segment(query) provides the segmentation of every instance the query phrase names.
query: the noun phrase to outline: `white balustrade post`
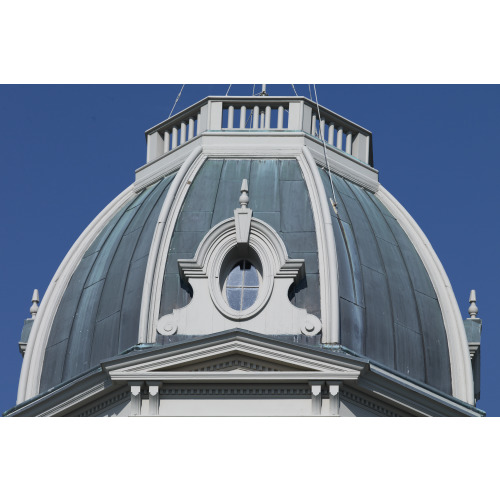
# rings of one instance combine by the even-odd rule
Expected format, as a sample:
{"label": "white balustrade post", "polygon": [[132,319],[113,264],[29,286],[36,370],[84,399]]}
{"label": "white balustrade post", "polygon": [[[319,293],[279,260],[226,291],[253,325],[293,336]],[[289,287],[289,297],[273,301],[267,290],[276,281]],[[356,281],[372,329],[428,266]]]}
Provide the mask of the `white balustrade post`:
{"label": "white balustrade post", "polygon": [[147,163],[154,160],[163,154],[164,147],[163,142],[163,138],[159,132],[153,132],[152,134],[148,135],[147,140]]}
{"label": "white balustrade post", "polygon": [[329,126],[328,137],[328,143],[331,145],[335,144],[334,143],[334,124],[330,124]]}
{"label": "white balustrade post", "polygon": [[336,147],[340,149],[342,149],[343,137],[343,128],[341,125],[337,130],[337,138]]}
{"label": "white balustrade post", "polygon": [[263,109],[261,112],[260,110],[260,124],[259,128],[262,129],[264,129],[265,121],[265,113]]}
{"label": "white balustrade post", "polygon": [[189,125],[188,140],[191,140],[194,136],[194,129],[195,127],[194,118],[190,117],[192,118],[189,118]]}
{"label": "white balustrade post", "polygon": [[169,152],[170,148],[170,133],[167,131],[165,131],[164,136],[164,153],[165,153]]}
{"label": "white balustrade post", "polygon": [[253,115],[253,129],[258,129],[259,127],[259,108],[258,106],[254,106]]}
{"label": "white balustrade post", "polygon": [[181,145],[183,145],[186,141],[186,124],[187,123],[183,122],[181,124],[180,144]]}
{"label": "white balustrade post", "polygon": [[234,106],[230,105],[228,108],[228,123],[227,128],[229,129],[233,129],[234,127]]}
{"label": "white balustrade post", "polygon": [[172,150],[176,148],[178,145],[178,129],[177,127],[173,127],[172,130],[172,144],[171,148]]}
{"label": "white balustrade post", "polygon": [[316,129],[316,124],[317,118],[315,114],[313,112],[311,122],[311,135],[316,136],[317,128]]}
{"label": "white balustrade post", "polygon": [[283,129],[284,113],[284,108],[283,106],[279,106],[278,109],[277,129]]}
{"label": "white balustrade post", "polygon": [[370,137],[368,136],[362,135],[362,133],[357,133],[354,138],[353,142],[352,151],[352,155],[354,156],[366,164],[369,164],[369,151]]}
{"label": "white balustrade post", "polygon": [[265,111],[265,129],[270,129],[271,127],[271,106],[266,106]]}
{"label": "white balustrade post", "polygon": [[210,130],[217,131],[222,129],[223,105],[222,101],[209,101],[208,114],[208,125],[207,129]]}
{"label": "white balustrade post", "polygon": [[346,135],[346,148],[345,152],[348,154],[351,154],[352,148],[352,132],[350,131],[348,131]]}
{"label": "white balustrade post", "polygon": [[323,141],[325,138],[325,121],[323,118],[320,122],[320,137]]}
{"label": "white balustrade post", "polygon": [[240,111],[240,129],[245,129],[246,127],[246,106],[241,106]]}
{"label": "white balustrade post", "polygon": [[199,136],[201,134],[202,128],[201,130],[202,116],[201,111],[200,111],[197,116],[196,134],[196,136]]}
{"label": "white balustrade post", "polygon": [[302,121],[303,117],[303,102],[290,102],[288,106],[288,130],[303,130],[303,125]]}

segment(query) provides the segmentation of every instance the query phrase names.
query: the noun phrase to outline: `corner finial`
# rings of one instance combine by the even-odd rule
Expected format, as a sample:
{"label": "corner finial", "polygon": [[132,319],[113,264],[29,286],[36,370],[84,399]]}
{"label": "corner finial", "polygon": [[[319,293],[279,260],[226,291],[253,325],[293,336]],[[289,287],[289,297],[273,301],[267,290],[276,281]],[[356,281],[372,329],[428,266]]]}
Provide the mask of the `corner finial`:
{"label": "corner finial", "polygon": [[468,310],[469,314],[472,319],[473,319],[477,318],[478,308],[476,304],[476,291],[471,289],[469,301],[470,302],[470,306]]}
{"label": "corner finial", "polygon": [[246,208],[249,202],[249,198],[248,193],[249,189],[248,188],[248,183],[247,179],[243,179],[241,189],[241,195],[239,199],[239,202],[241,206],[241,208]]}
{"label": "corner finial", "polygon": [[33,293],[32,300],[32,305],[30,309],[30,312],[33,320],[35,318],[38,311],[39,307],[38,305],[40,301],[39,298],[39,293],[37,289],[35,289]]}

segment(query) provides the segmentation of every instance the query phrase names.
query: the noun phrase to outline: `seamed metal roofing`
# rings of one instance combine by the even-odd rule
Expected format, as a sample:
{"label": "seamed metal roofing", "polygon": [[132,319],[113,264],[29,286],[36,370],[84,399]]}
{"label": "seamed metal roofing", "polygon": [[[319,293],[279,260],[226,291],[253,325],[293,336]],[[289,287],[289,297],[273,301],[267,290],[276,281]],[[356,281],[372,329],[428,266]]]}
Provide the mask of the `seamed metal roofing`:
{"label": "seamed metal roofing", "polygon": [[[334,174],[333,181],[338,202],[338,216],[331,210],[338,260],[340,304],[330,305],[340,308],[341,342],[344,347],[409,377],[451,394],[451,378],[447,339],[439,304],[427,271],[412,244],[396,220],[374,194]],[[73,276],[63,297],[54,321],[46,351],[40,390],[42,392],[95,366],[102,360],[116,355],[137,344],[141,298],[147,260],[158,215],[174,174],[143,191],[118,213],[89,248]],[[309,194],[297,160],[267,159],[209,159],[204,163],[190,187],[178,217],[168,251],[160,308],[160,317],[190,302],[190,287],[180,281],[177,263],[178,258],[192,258],[200,242],[209,229],[232,215],[238,204],[242,179],[249,179],[250,204],[254,217],[264,220],[276,230],[285,243],[290,258],[305,258],[306,277],[290,289],[289,298],[296,305],[321,318],[317,242]],[[319,169],[328,198],[333,196],[328,174]],[[288,339],[295,343],[321,342],[319,337],[312,339],[298,336]],[[182,338],[157,336],[158,345],[172,343]]]}

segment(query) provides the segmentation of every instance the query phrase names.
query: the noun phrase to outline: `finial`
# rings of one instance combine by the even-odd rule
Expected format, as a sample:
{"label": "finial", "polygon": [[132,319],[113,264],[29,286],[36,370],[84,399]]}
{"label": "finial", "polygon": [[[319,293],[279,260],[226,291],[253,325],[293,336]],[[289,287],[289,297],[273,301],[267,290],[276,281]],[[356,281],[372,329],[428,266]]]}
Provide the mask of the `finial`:
{"label": "finial", "polygon": [[239,199],[239,202],[241,206],[241,208],[246,208],[249,202],[249,198],[248,193],[249,189],[248,188],[248,183],[247,179],[243,179],[241,189],[241,195]]}
{"label": "finial", "polygon": [[477,317],[478,309],[476,303],[476,291],[471,289],[469,301],[470,302],[470,306],[468,310],[469,314],[472,319],[474,319]]}
{"label": "finial", "polygon": [[31,305],[30,312],[33,320],[35,318],[39,308],[38,303],[39,305],[39,293],[37,289],[35,289],[33,293],[32,299],[32,307]]}

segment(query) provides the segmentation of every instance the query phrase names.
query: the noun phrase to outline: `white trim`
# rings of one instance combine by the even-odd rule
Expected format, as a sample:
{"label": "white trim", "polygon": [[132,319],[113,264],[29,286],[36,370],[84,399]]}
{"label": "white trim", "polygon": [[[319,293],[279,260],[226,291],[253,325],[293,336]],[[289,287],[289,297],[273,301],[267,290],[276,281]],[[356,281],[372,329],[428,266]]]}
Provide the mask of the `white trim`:
{"label": "white trim", "polygon": [[[205,132],[173,150],[166,153],[136,170],[136,180],[134,185],[136,191],[148,186],[179,168],[186,160],[193,151],[200,147],[207,156],[216,156],[228,158],[235,158],[240,157],[250,151],[252,155],[257,151],[260,158],[276,158],[285,156],[294,157],[300,153],[303,146],[308,146],[317,163],[324,164],[324,149],[318,139],[306,133],[298,131],[286,132],[272,132],[260,130],[240,132],[236,129],[225,131]],[[327,155],[331,170],[348,179],[374,192],[378,190],[378,171],[341,150],[327,144]]]}
{"label": "white trim", "polygon": [[165,250],[165,235],[173,231],[177,218],[173,219],[172,214],[176,208],[175,202],[179,199],[179,195],[183,199],[188,187],[187,180],[187,172],[192,168],[200,167],[206,157],[201,156],[202,148],[197,146],[187,158],[177,173],[171,184],[160,213],[153,238],[151,248],[148,259],[143,289],[139,327],[139,343],[150,342],[155,342],[156,332],[156,320],[154,312],[158,303],[158,311],[161,294],[161,288],[166,257],[165,253],[168,249],[169,239]]}
{"label": "white trim", "polygon": [[177,371],[155,372],[110,372],[109,376],[112,381],[132,381],[149,382],[153,381],[171,383],[221,383],[280,382],[285,383],[296,382],[323,381],[357,380],[361,372],[353,371],[346,372],[333,369],[328,371],[306,372],[308,371],[282,371],[276,372],[272,371],[258,372],[222,371],[218,372],[187,372]]}
{"label": "white trim", "polygon": [[[182,278],[188,280],[193,289],[193,299],[188,305],[160,318],[156,325],[157,332],[163,335],[181,334],[186,335],[207,335],[235,328],[239,328],[266,335],[296,335],[301,334],[313,336],[321,331],[321,321],[303,309],[295,307],[288,298],[288,289],[299,275],[303,275],[304,259],[289,259],[283,242],[271,226],[255,218],[251,218],[249,241],[246,250],[238,249],[235,217],[221,222],[210,230],[200,243],[193,259],[179,259],[178,263]],[[226,262],[233,251],[242,252],[236,259],[240,260],[245,252],[253,253],[261,269],[261,281],[259,294],[253,305],[242,311],[232,309],[222,293],[221,279],[225,279]]]}
{"label": "white trim", "polygon": [[[300,150],[292,152],[288,149],[266,149],[265,155],[260,148],[246,142],[238,145],[238,150],[232,151],[231,157],[246,158],[272,157],[277,159],[288,158],[295,158],[298,162],[302,172],[310,198],[317,238],[320,281],[320,288],[322,335],[322,343],[338,343],[340,338],[337,257],[331,218],[325,191],[319,174],[317,165],[307,147],[302,145]],[[213,156],[217,158],[222,157],[204,143],[204,148],[198,147],[190,154],[176,176],[165,201],[158,221],[148,262],[142,300],[139,333],[139,342],[156,342],[156,325],[159,315],[163,276],[170,243],[177,218],[189,188],[206,159]],[[223,156],[228,156],[227,151]]]}
{"label": "white trim", "polygon": [[[261,340],[257,342],[248,340],[244,338],[232,338],[218,343],[206,345],[192,345],[188,348],[179,352],[169,352],[168,348],[164,348],[161,353],[147,353],[145,361],[139,360],[127,361],[131,364],[118,363],[104,368],[110,373],[116,372],[125,373],[162,373],[166,371],[171,372],[180,367],[185,367],[187,371],[192,371],[189,367],[204,361],[216,362],[220,358],[235,354],[244,355],[263,361],[276,363],[283,367],[289,367],[291,371],[304,371],[317,372],[336,371],[348,374],[354,371],[363,372],[363,361],[354,360],[353,362],[330,358],[309,353],[297,352],[299,347],[293,345],[294,349],[277,347]],[[195,373],[210,373],[201,371]]]}
{"label": "white trim", "polygon": [[132,184],[106,206],[88,226],[73,245],[58,268],[45,294],[31,331],[22,367],[18,391],[17,404],[37,395],[38,393],[45,351],[54,318],[63,295],[73,274],[88,248],[120,208],[135,195]]}
{"label": "white trim", "polygon": [[328,344],[340,344],[340,329],[337,255],[331,216],[325,190],[315,161],[308,148],[304,146],[302,150],[309,169],[302,167],[304,174],[308,173],[306,181],[310,195],[315,222],[318,245],[318,254],[320,283],[322,334],[322,342]]}
{"label": "white trim", "polygon": [[426,236],[414,220],[399,202],[381,185],[376,195],[379,199],[394,216],[408,236],[420,257],[428,273],[438,298],[441,309],[447,336],[450,359],[453,396],[470,404],[474,405],[474,395],[472,369],[464,325],[451,284],[441,263]]}

